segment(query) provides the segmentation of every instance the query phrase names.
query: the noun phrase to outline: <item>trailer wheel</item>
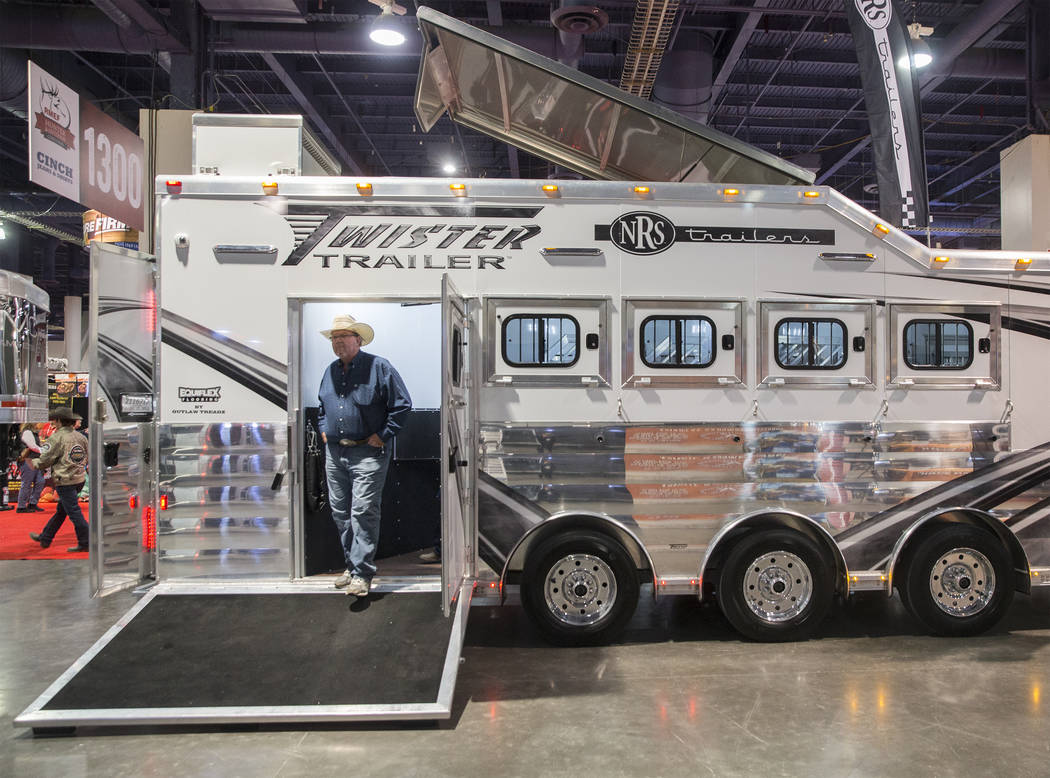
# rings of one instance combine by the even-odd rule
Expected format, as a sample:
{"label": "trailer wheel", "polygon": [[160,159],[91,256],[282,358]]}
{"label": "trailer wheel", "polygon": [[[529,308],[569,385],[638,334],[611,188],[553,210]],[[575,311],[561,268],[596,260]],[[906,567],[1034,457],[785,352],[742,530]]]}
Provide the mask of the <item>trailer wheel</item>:
{"label": "trailer wheel", "polygon": [[813,540],[797,532],[779,529],[766,531],[744,538],[733,547],[725,561],[719,581],[718,598],[723,612],[733,627],[744,636],[757,641],[770,642],[804,639],[815,629],[828,613],[833,594],[829,569],[819,548]]}
{"label": "trailer wheel", "polygon": [[633,614],[637,603],[639,588],[637,572],[629,554],[620,543],[600,533],[578,530],[555,535],[544,541],[530,553],[525,564],[521,586],[522,603],[532,620],[547,639],[559,645],[579,645],[605,642],[621,631]]}
{"label": "trailer wheel", "polygon": [[1005,547],[991,533],[969,525],[952,524],[938,529],[922,540],[911,554],[904,574],[903,601],[914,616],[935,634],[950,636],[966,636],[980,634],[996,624],[1006,612],[1013,598],[1013,590],[1010,579],[1011,563]]}

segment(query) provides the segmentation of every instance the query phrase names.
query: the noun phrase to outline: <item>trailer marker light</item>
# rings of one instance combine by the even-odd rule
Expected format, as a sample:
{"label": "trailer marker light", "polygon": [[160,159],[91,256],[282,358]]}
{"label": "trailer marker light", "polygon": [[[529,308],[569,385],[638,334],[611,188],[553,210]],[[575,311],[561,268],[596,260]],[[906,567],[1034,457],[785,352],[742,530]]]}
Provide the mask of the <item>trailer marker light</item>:
{"label": "trailer marker light", "polygon": [[153,507],[147,507],[143,512],[143,546],[145,550],[151,551],[156,550],[156,525]]}
{"label": "trailer marker light", "polygon": [[461,183],[453,183],[449,185],[449,187],[452,193],[456,196],[466,196],[466,185]]}
{"label": "trailer marker light", "polygon": [[740,190],[735,188],[726,188],[722,190],[723,196],[735,196],[740,194]]}
{"label": "trailer marker light", "polygon": [[360,195],[364,196],[373,195],[373,188],[371,183],[365,182],[358,182],[356,185],[356,189]]}
{"label": "trailer marker light", "polygon": [[559,186],[555,184],[545,184],[540,188],[550,197],[555,197],[559,196]]}
{"label": "trailer marker light", "polygon": [[635,186],[633,189],[634,193],[640,196],[648,196],[651,192],[651,188],[647,186]]}
{"label": "trailer marker light", "polygon": [[1033,260],[1029,257],[1022,257],[1017,259],[1015,265],[1016,269],[1021,270],[1026,270],[1031,264]]}
{"label": "trailer marker light", "polygon": [[883,238],[891,232],[889,227],[881,223],[876,223],[872,230],[873,234],[878,237]]}
{"label": "trailer marker light", "polygon": [[183,186],[182,180],[170,179],[165,182],[169,194],[180,194]]}
{"label": "trailer marker light", "polygon": [[169,506],[169,495],[164,494],[159,497],[159,506],[160,510],[167,510]]}
{"label": "trailer marker light", "polygon": [[811,190],[803,192],[803,197],[808,198],[818,198],[821,196],[821,192],[817,190]]}
{"label": "trailer marker light", "polygon": [[262,183],[262,187],[264,195],[276,195],[278,192],[278,185],[276,181],[267,180]]}
{"label": "trailer marker light", "polygon": [[932,261],[937,264],[947,264],[950,260],[950,256],[935,256]]}
{"label": "trailer marker light", "polygon": [[138,502],[136,496],[130,496],[128,502],[129,508],[133,510],[137,507]]}

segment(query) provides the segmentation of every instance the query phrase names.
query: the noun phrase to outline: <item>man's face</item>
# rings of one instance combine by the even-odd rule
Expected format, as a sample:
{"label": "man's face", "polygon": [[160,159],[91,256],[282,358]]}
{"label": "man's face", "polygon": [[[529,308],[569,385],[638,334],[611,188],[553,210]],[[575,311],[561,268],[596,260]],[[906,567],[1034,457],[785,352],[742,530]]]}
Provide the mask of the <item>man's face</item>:
{"label": "man's face", "polygon": [[359,352],[361,345],[361,337],[357,333],[346,330],[337,330],[332,332],[331,339],[333,351],[340,360],[347,363],[353,360]]}

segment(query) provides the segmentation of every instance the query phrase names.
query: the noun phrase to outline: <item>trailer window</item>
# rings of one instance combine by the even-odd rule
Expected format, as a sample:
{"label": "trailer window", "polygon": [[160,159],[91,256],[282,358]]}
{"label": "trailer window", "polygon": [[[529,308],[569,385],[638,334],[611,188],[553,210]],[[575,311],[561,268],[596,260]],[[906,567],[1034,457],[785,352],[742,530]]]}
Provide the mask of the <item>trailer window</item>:
{"label": "trailer window", "polygon": [[570,316],[555,314],[514,314],[506,318],[502,325],[502,346],[503,360],[509,365],[517,367],[569,367],[575,364],[579,356],[578,347],[580,329],[577,320]]}
{"label": "trailer window", "polygon": [[846,328],[843,322],[836,319],[792,318],[779,320],[775,330],[776,344],[775,357],[777,365],[784,369],[839,369],[846,363]]}
{"label": "trailer window", "polygon": [[904,359],[907,366],[912,369],[948,369],[963,370],[969,368],[973,361],[973,330],[969,323],[963,321],[929,320],[916,319],[908,322],[904,328]]}
{"label": "trailer window", "polygon": [[716,335],[714,322],[706,316],[650,316],[643,320],[641,327],[642,361],[647,366],[657,368],[705,368],[713,364],[715,357],[714,343]]}

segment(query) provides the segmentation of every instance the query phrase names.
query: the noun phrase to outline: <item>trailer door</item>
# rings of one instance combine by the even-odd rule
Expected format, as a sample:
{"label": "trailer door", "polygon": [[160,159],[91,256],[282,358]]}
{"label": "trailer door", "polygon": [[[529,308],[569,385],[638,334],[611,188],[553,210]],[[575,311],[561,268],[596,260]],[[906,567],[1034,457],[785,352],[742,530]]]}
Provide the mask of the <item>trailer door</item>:
{"label": "trailer door", "polygon": [[474,361],[471,357],[475,340],[468,303],[457,291],[446,274],[442,279],[442,370],[441,445],[442,559],[443,606],[447,616],[464,579],[473,574],[475,489],[476,431],[474,404]]}
{"label": "trailer door", "polygon": [[155,384],[157,340],[156,269],[154,257],[105,244],[92,243],[90,250],[91,274],[88,359],[91,379],[90,395],[93,399],[89,430],[90,530],[91,587],[93,595],[104,595],[139,585],[154,574],[156,480],[153,474]]}

